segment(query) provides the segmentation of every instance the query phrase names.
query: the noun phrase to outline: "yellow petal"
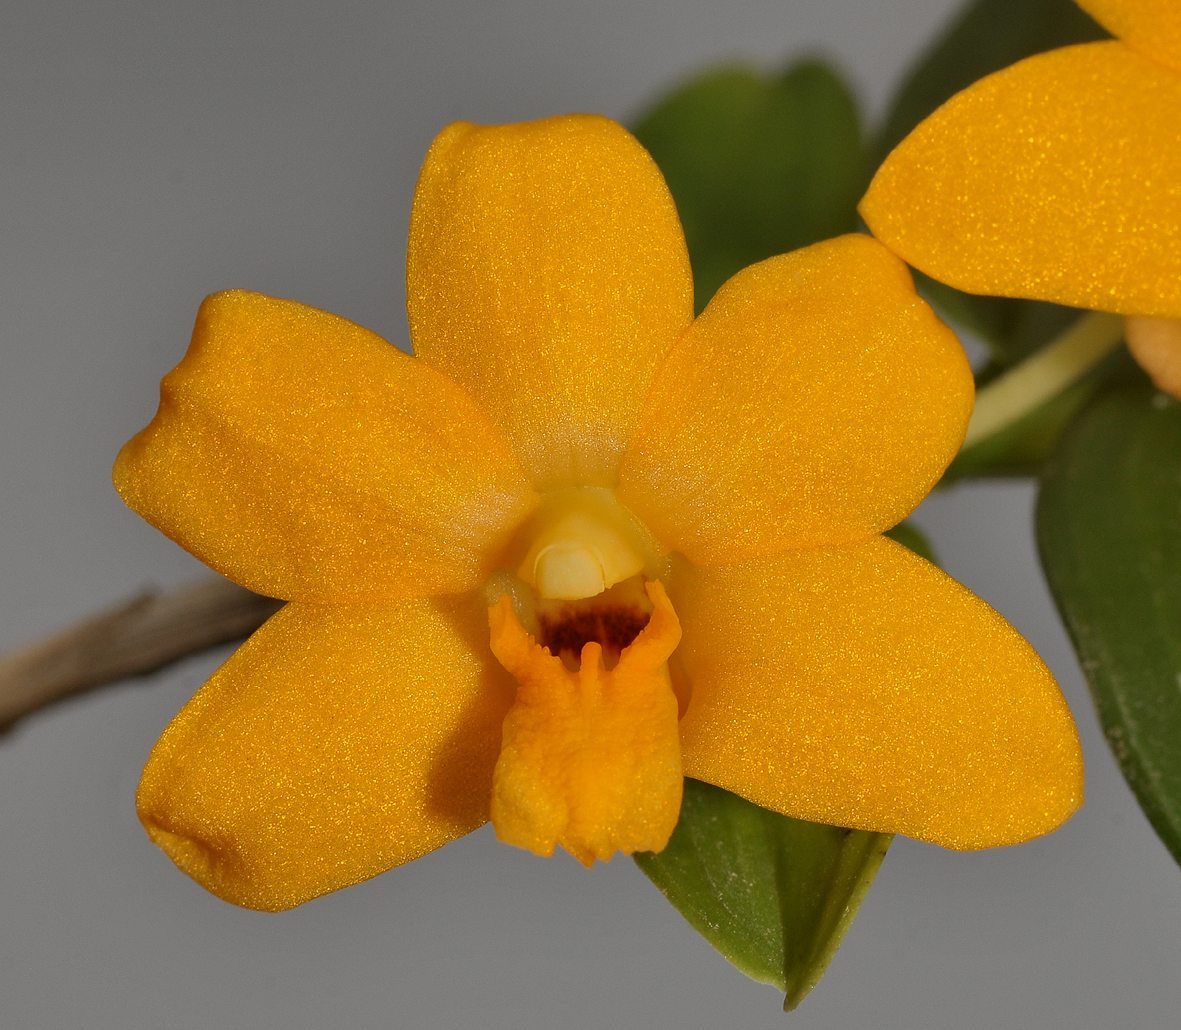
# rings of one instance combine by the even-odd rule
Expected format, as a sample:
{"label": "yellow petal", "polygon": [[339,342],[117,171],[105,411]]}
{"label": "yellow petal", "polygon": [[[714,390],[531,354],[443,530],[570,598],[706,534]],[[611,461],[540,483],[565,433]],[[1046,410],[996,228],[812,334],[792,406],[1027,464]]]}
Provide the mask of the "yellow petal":
{"label": "yellow petal", "polygon": [[482,825],[487,819],[492,772],[499,748],[500,725],[513,697],[513,684],[488,651],[484,600],[467,594],[461,599],[389,602],[381,605],[321,606],[295,602],[282,609],[224,664],[170,724],[150,756],[137,796],[138,813],[152,839],[188,874],[217,896],[244,907],[272,911],[286,909],[407,862]]}
{"label": "yellow petal", "polygon": [[1157,388],[1181,400],[1181,320],[1156,318],[1141,316],[1128,316],[1125,320],[1125,333],[1127,345],[1135,359],[1148,374]]}
{"label": "yellow petal", "polygon": [[954,456],[965,433],[974,394],[971,373],[957,338],[916,294],[905,265],[868,236],[849,235],[751,266],[725,283],[661,368],[642,418],[631,439],[620,478],[619,498],[663,544],[699,564],[717,564],[770,554],[785,548],[863,539],[899,522],[921,501]]}
{"label": "yellow petal", "polygon": [[516,701],[504,721],[502,750],[494,774],[491,815],[499,839],[542,855],[551,855],[557,843],[585,864],[609,859],[617,852],[662,851],[678,821],[683,786],[678,735],[678,703],[665,665],[680,639],[680,626],[662,585],[657,581],[645,585],[654,610],[648,623],[609,671],[604,665],[602,644],[592,641],[583,645],[579,670],[572,671],[524,631],[506,594],[489,612],[492,648],[498,660],[520,682]]}
{"label": "yellow petal", "polygon": [[1181,5],[1175,0],[1077,0],[1080,6],[1086,10],[1104,26],[1134,49],[1181,72]]}
{"label": "yellow petal", "polygon": [[1083,763],[1073,720],[1052,676],[1031,648],[995,611],[936,568],[884,537],[841,548],[809,550],[727,567],[698,570],[680,562],[670,592],[685,631],[679,654],[693,693],[682,727],[684,774],[713,783],[787,815],[841,826],[900,833],[957,849],[977,848],[1020,842],[1056,828],[1082,803]]}
{"label": "yellow petal", "polygon": [[908,262],[941,281],[970,292],[1034,298],[1118,313],[1181,318],[1181,77],[1116,41],[1065,48],[1036,56],[986,78],[956,96],[916,128],[881,166],[859,208],[874,235]]}
{"label": "yellow petal", "polygon": [[426,158],[413,204],[407,263],[407,301],[413,344],[419,357],[463,385],[480,401],[540,489],[566,485],[614,486],[620,455],[657,365],[693,317],[692,281],[683,234],[665,182],[651,158],[621,126],[598,116],[573,115],[524,124],[488,127],[456,122],[439,135]]}
{"label": "yellow petal", "polygon": [[458,386],[373,334],[341,318],[292,302],[236,291],[209,296],[200,309],[188,354],[162,382],[160,409],[150,425],[123,447],[114,469],[115,486],[131,508],[220,573],[262,593],[280,598],[318,601],[377,599],[471,590],[485,578],[498,547],[533,508],[537,497],[486,416]]}

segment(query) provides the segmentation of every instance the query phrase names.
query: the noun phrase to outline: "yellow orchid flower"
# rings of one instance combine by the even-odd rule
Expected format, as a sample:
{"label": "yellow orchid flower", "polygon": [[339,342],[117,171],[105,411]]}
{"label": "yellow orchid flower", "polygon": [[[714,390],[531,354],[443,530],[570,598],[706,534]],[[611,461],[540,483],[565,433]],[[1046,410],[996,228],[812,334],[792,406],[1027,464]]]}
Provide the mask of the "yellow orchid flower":
{"label": "yellow orchid flower", "polygon": [[503,127],[449,126],[430,148],[414,199],[408,257],[408,311],[416,359],[341,318],[288,301],[229,291],[204,301],[185,360],[163,380],[157,417],[122,449],[113,476],[127,504],[216,570],[288,603],[216,672],[163,733],[144,770],[137,810],[150,835],[182,869],[219,896],[252,909],[281,910],[411,860],[491,820],[501,838],[546,855],[559,843],[584,861],[663,846],[677,821],[683,775],[698,777],[790,815],[972,848],[1020,841],[1057,827],[1082,801],[1082,768],[1075,727],[1052,677],[1027,643],[981,600],[881,533],[912,511],[957,451],[972,404],[972,378],[956,339],[916,295],[904,264],[868,236],[847,236],[763,262],[733,277],[694,321],[690,270],[682,231],[661,174],[637,141],[609,119],[579,115]]}
{"label": "yellow orchid flower", "polygon": [[951,99],[921,124],[886,158],[859,209],[875,236],[912,265],[943,282],[969,292],[1046,300],[1126,315],[1127,344],[1161,389],[1181,396],[1181,96],[1181,5],[1174,0],[1078,0],[1117,40],[1071,46],[1034,56],[985,78]]}

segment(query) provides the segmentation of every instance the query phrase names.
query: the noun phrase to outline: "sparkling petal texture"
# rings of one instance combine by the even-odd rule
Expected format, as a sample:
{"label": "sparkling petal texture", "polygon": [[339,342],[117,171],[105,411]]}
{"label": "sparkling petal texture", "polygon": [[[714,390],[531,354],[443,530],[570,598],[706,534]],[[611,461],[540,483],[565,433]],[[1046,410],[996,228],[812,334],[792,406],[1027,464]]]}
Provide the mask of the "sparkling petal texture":
{"label": "sparkling petal texture", "polygon": [[973,402],[973,378],[957,338],[916,294],[906,266],[869,236],[851,234],[748,267],[724,285],[660,369],[642,418],[629,443],[620,477],[619,497],[664,544],[698,564],[718,564],[771,554],[786,548],[862,540],[899,522],[920,502],[955,455],[965,431]]}
{"label": "sparkling petal texture", "polygon": [[1064,48],[1031,58],[984,79],[954,97],[915,129],[881,166],[859,208],[875,236],[911,264],[939,280],[971,292],[1027,297],[1119,313],[1181,318],[1181,77],[1117,41]]}
{"label": "sparkling petal texture", "polygon": [[412,210],[407,263],[407,301],[412,340],[418,356],[468,389],[484,407],[540,490],[566,485],[614,486],[621,452],[659,362],[693,318],[692,279],[682,230],[664,180],[651,158],[621,126],[599,116],[573,115],[525,124],[487,127],[456,122],[437,137],[424,163]]}
{"label": "sparkling petal texture", "polygon": [[537,497],[482,410],[459,387],[369,332],[339,317],[292,302],[237,291],[211,295],[200,308],[188,354],[162,382],[160,408],[154,420],[122,449],[114,469],[115,486],[129,506],[207,564],[232,579],[269,596],[310,601],[384,599],[473,589],[487,574],[496,546],[531,512]]}
{"label": "sparkling petal texture", "polygon": [[1111,32],[1137,51],[1181,72],[1181,4],[1176,0],[1077,0],[1078,4]]}
{"label": "sparkling petal texture", "polygon": [[492,651],[519,682],[516,701],[504,721],[502,750],[494,774],[491,817],[500,840],[549,856],[557,843],[589,867],[596,858],[606,861],[616,852],[662,851],[677,823],[683,787],[678,730],[678,703],[665,665],[681,637],[680,625],[660,582],[647,583],[647,593],[655,607],[651,619],[610,670],[605,668],[601,643],[589,642],[582,649],[579,671],[572,671],[523,630],[506,595],[489,612]]}
{"label": "sparkling petal texture", "polygon": [[[1046,667],[1000,617],[931,566],[875,534],[912,510],[956,453],[971,409],[973,379],[955,337],[916,295],[904,264],[867,236],[847,236],[753,266],[724,285],[696,324],[685,241],[661,174],[630,134],[607,119],[578,115],[515,126],[451,125],[433,144],[415,196],[408,260],[408,308],[418,361],[347,321],[297,304],[244,293],[216,294],[202,306],[188,356],[163,382],[157,418],[120,453],[114,479],[128,504],[213,567],[260,591],[293,601],[244,644],[175,718],[150,756],[137,801],[150,837],[203,886],[239,906],[281,910],[406,862],[494,818],[502,837],[542,853],[560,843],[582,860],[663,846],[676,822],[683,771],[790,814],[841,825],[902,832],[958,848],[1010,843],[1054,828],[1081,802],[1081,762],[1072,721]],[[606,638],[578,637],[584,667],[573,674],[514,627],[491,620],[476,587],[497,564],[518,569],[550,516],[618,484],[606,525],[646,571],[677,549],[670,590],[648,583],[655,614],[610,670],[599,661]],[[603,539],[560,526],[597,560],[606,583]],[[675,662],[684,721],[666,664],[679,636],[678,614],[686,632]]]}
{"label": "sparkling petal texture", "polygon": [[179,867],[220,898],[251,909],[283,910],[406,862],[480,826],[487,819],[492,773],[500,742],[500,726],[513,698],[513,683],[489,652],[484,599],[468,595],[444,600],[412,600],[360,606],[320,606],[295,602],[282,609],[225,663],[170,724],[151,754],[138,791],[137,810],[150,836]]}
{"label": "sparkling petal texture", "polygon": [[669,591],[685,631],[679,654],[694,691],[682,727],[684,772],[791,816],[848,827],[897,832],[960,850],[1014,843],[1048,832],[1064,821],[1082,803],[1082,758],[1072,717],[1051,675],[1029,645],[993,610],[933,566],[886,538],[840,548],[806,550],[724,567],[700,569],[679,562]]}

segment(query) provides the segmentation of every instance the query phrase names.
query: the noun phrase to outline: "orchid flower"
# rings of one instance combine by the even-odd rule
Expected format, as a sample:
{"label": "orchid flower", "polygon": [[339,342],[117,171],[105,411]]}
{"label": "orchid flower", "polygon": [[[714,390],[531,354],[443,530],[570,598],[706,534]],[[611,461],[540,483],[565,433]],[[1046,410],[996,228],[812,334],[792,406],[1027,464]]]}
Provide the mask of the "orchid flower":
{"label": "orchid flower", "polygon": [[898,832],[959,849],[1019,842],[1055,828],[1082,802],[1082,765],[1075,726],[1053,678],[1033,650],[997,613],[935,567],[882,535],[917,506],[958,450],[972,406],[972,376],[957,340],[916,294],[904,263],[867,235],[846,236],[756,264],[730,279],[695,320],[689,262],[677,213],[656,164],[624,129],[603,117],[572,115],[517,126],[448,126],[426,156],[411,215],[406,281],[413,358],[349,321],[296,303],[243,292],[216,293],[201,306],[188,354],[163,381],[157,417],[120,452],[113,478],[128,505],[210,566],[247,587],[289,602],[214,674],[163,733],[144,770],[137,810],[149,834],[187,874],[224,899],[255,909],[282,910],[411,860],[491,820],[500,838],[545,855],[560,845],[585,862],[664,846],[677,821],[684,775],[699,778],[785,814],[837,825]]}

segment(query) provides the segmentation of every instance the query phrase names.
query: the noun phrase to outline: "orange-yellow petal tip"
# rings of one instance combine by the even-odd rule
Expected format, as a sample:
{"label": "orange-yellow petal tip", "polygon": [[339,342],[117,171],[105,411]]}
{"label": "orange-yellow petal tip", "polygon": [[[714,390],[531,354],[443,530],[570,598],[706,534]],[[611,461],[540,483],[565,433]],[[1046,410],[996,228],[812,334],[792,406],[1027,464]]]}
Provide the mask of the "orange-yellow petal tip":
{"label": "orange-yellow petal tip", "polygon": [[680,640],[680,626],[662,585],[650,582],[646,591],[655,608],[649,622],[610,670],[604,665],[602,645],[592,640],[582,648],[580,668],[572,670],[524,631],[506,595],[489,610],[492,652],[519,682],[517,700],[504,721],[501,753],[494,775],[490,817],[501,840],[546,856],[559,844],[588,867],[596,859],[609,860],[615,852],[662,851],[679,817],[682,786],[677,703],[665,664]]}
{"label": "orange-yellow petal tip", "polygon": [[291,907],[274,897],[241,889],[242,873],[239,863],[235,863],[232,847],[218,847],[217,842],[203,839],[201,835],[173,825],[169,817],[166,798],[160,791],[141,785],[137,798],[137,816],[152,842],[166,854],[179,869],[216,896],[231,903],[261,911],[278,911]]}
{"label": "orange-yellow petal tip", "polygon": [[952,98],[912,131],[881,165],[858,209],[875,236],[904,260],[938,280],[968,292],[1038,299],[1116,313],[1181,318],[1181,194],[1175,185],[1181,177],[1181,76],[1118,40],[1066,47],[1032,57],[984,78]]}

